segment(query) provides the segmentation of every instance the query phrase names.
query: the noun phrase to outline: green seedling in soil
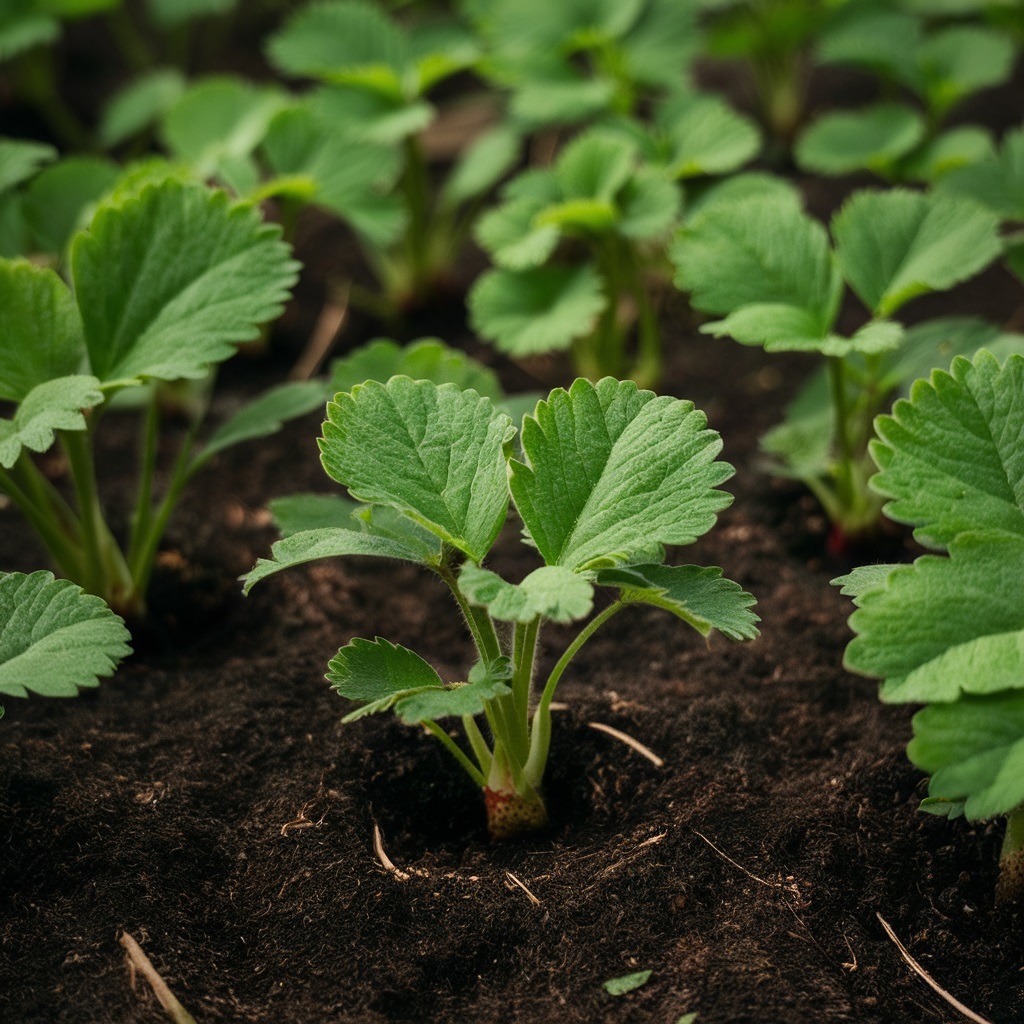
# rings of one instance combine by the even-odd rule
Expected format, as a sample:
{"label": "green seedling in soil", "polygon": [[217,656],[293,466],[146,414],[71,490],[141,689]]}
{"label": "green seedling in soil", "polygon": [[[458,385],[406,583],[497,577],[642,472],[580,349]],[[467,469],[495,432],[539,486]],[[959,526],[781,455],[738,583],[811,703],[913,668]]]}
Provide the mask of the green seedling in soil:
{"label": "green seedling in soil", "polygon": [[673,0],[632,0],[626,3],[551,3],[546,0],[519,0],[515,3],[497,4],[481,0],[464,0],[462,7],[484,41],[487,53],[479,69],[497,88],[511,90],[508,107],[510,117],[530,133],[549,126],[591,123],[608,115],[632,115],[653,98],[686,84],[690,65],[700,51],[701,39],[694,5]]}
{"label": "green seedling in soil", "polygon": [[1000,30],[977,25],[953,25],[929,30],[922,16],[902,10],[857,7],[851,4],[819,40],[818,57],[821,62],[858,65],[881,77],[890,91],[906,89],[920,101],[918,106],[889,97],[859,110],[827,113],[808,127],[797,143],[795,154],[799,165],[816,173],[842,175],[866,168],[891,181],[916,180],[935,182],[951,170],[990,156],[993,147],[990,135],[978,126],[965,125],[942,131],[943,125],[951,110],[977,91],[1004,84],[1012,73],[1016,54],[1012,41]]}
{"label": "green seedling in soil", "polygon": [[[671,253],[677,269],[676,285],[690,293],[693,307],[725,317],[702,326],[701,331],[774,351],[819,352],[826,360],[827,373],[813,380],[787,412],[786,421],[763,440],[778,472],[802,480],[816,495],[834,526],[832,542],[840,547],[847,539],[871,533],[878,524],[881,501],[866,485],[872,468],[867,451],[873,420],[904,381],[895,378],[906,366],[919,366],[920,350],[907,362],[900,358],[905,329],[891,317],[908,301],[923,294],[948,288],[982,270],[1001,250],[995,215],[970,201],[893,189],[887,192],[862,191],[851,197],[831,221],[831,241],[823,225],[803,213],[797,201],[783,192],[710,205],[692,218],[677,235]],[[847,284],[868,311],[868,319],[850,335],[836,332]],[[935,366],[950,357],[937,352]]]}
{"label": "green seedling in soil", "polygon": [[[328,678],[340,694],[360,704],[345,720],[392,709],[406,722],[419,724],[440,740],[484,794],[490,833],[498,839],[542,827],[548,819],[542,789],[551,733],[553,695],[573,657],[601,626],[631,604],[651,604],[676,614],[706,636],[713,628],[737,641],[757,634],[752,597],[714,568],[664,565],[664,546],[690,543],[709,529],[731,498],[715,488],[733,474],[731,466],[715,460],[722,443],[692,403],[639,390],[633,382],[577,380],[569,390],[557,389],[523,420],[520,457],[512,452],[518,435],[511,419],[474,391],[396,376],[385,383],[368,381],[331,402],[320,443],[324,468],[358,503],[348,523],[294,534],[274,544],[272,560],[260,560],[245,579],[245,589],[286,567],[333,555],[374,555],[411,561],[432,571],[447,587],[463,615],[475,646],[475,662],[457,682],[447,682],[414,652],[380,638],[351,640],[330,663]],[[508,516],[510,501],[543,564],[519,582],[509,582],[483,565]],[[545,623],[586,622],[541,682],[537,679],[541,634]],[[441,720],[460,717],[469,749],[457,743]],[[613,595],[592,615],[597,591]],[[491,740],[477,722],[482,715]]]}
{"label": "green seedling in soil", "polygon": [[[122,620],[111,611],[100,598],[86,594],[70,581],[57,579],[48,571],[29,573],[0,573],[0,695],[8,697],[26,697],[31,693],[51,697],[73,697],[82,689],[98,686],[99,677],[111,675],[121,659],[130,653],[128,632]],[[5,711],[0,704],[0,718]]]}
{"label": "green seedling in soil", "polygon": [[1024,608],[1019,598],[1024,569],[1024,404],[1024,357],[1012,354],[1003,364],[984,350],[972,360],[956,358],[950,372],[938,371],[914,384],[909,399],[898,400],[889,416],[879,416],[871,452],[880,470],[871,485],[887,502],[884,513],[896,521],[914,526],[915,539],[944,555],[926,554],[908,566],[867,566],[837,580],[856,603],[849,624],[856,635],[846,648],[845,666],[853,671],[882,679],[882,701],[926,705],[913,718],[914,737],[907,749],[912,762],[930,775],[928,798],[921,802],[922,811],[973,821],[1007,818],[997,893],[1004,900],[1024,899]]}
{"label": "green seedling in soil", "polygon": [[[628,374],[649,385],[661,375],[661,346],[657,316],[645,278],[646,268],[655,260],[680,212],[681,192],[664,168],[644,164],[634,143],[624,135],[604,129],[591,129],[567,144],[551,168],[526,170],[506,186],[501,204],[481,218],[475,234],[498,266],[482,275],[469,294],[469,310],[474,329],[505,353],[518,357],[572,347],[577,372],[589,377]],[[627,351],[634,319],[636,323],[636,354]]]}
{"label": "green seedling in soil", "polygon": [[808,52],[814,39],[829,22],[837,5],[835,0],[704,0],[709,9],[707,53],[715,58],[742,62],[748,70],[755,92],[761,119],[771,139],[787,151],[804,117],[808,69]]}
{"label": "green seedling in soil", "polygon": [[[405,28],[378,8],[359,0],[333,0],[301,8],[269,42],[267,50],[270,61],[282,74],[324,82],[308,99],[316,131],[335,140],[329,153],[318,152],[320,143],[307,153],[278,153],[277,173],[309,174],[312,160],[316,183],[342,175],[336,164],[346,162],[344,146],[363,149],[357,159],[363,175],[363,193],[374,191],[374,161],[378,166],[378,180],[395,186],[377,199],[373,209],[388,216],[368,226],[352,219],[367,258],[381,286],[381,297],[363,299],[393,313],[422,303],[450,280],[482,196],[511,168],[520,155],[519,134],[503,123],[490,128],[463,149],[441,186],[435,189],[424,134],[439,113],[427,96],[443,81],[472,67],[481,54],[478,42],[468,30],[454,22],[421,23]],[[373,157],[370,146],[392,150],[389,158]]]}
{"label": "green seedling in soil", "polygon": [[[166,525],[185,484],[218,452],[239,441],[272,433],[283,420],[315,408],[324,394],[319,383],[287,384],[271,390],[237,412],[197,448],[196,441],[209,398],[208,392],[185,429],[161,496],[157,494],[158,451],[171,441],[162,430],[158,383],[201,380],[280,311],[298,270],[276,227],[265,225],[254,207],[231,203],[225,194],[167,177],[159,184],[118,193],[99,207],[88,228],[72,239],[70,262],[71,288],[53,271],[20,259],[0,261],[0,400],[13,405],[13,414],[0,420],[0,490],[12,499],[46,546],[59,572],[130,618],[143,616],[147,586]],[[122,547],[107,519],[99,489],[95,440],[98,426],[112,404],[133,391],[143,397],[137,492],[133,509],[116,508],[114,522],[127,526],[127,541]],[[72,484],[69,497],[47,477],[59,463],[35,458],[57,446]]]}

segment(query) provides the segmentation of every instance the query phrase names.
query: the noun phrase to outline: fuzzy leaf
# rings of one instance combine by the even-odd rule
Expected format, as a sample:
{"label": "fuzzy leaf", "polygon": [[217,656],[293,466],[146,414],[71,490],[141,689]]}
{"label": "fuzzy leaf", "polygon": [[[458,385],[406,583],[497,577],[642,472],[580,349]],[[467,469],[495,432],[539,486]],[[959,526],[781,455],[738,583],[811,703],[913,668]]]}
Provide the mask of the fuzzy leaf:
{"label": "fuzzy leaf", "polygon": [[113,161],[92,157],[76,156],[64,159],[40,172],[26,189],[24,205],[25,216],[33,235],[36,247],[44,252],[62,255],[74,232],[84,226],[83,222],[91,212],[92,206],[111,189],[118,177],[119,169]]}
{"label": "fuzzy leaf", "polygon": [[109,149],[122,143],[153,125],[172,107],[185,91],[185,79],[176,68],[159,68],[144,73],[119,90],[106,104],[102,113],[99,129],[99,137],[102,147]]}
{"label": "fuzzy leaf", "polygon": [[292,381],[271,388],[243,407],[213,433],[189,468],[193,471],[206,463],[217,453],[235,444],[248,440],[269,436],[277,432],[285,422],[306,414],[322,406],[325,400],[322,383],[315,381]]}
{"label": "fuzzy leaf", "polygon": [[974,822],[1007,814],[1019,808],[1024,801],[1024,691],[1019,690],[980,697],[967,697],[950,704],[934,704],[919,711],[913,718],[914,738],[908,746],[908,755],[913,763],[931,775],[928,799],[921,804],[922,810],[955,817],[961,813]]}
{"label": "fuzzy leaf", "polygon": [[855,604],[859,604],[862,596],[870,591],[884,588],[889,576],[895,568],[901,567],[898,562],[893,564],[874,564],[855,568],[847,574],[834,578],[829,582],[833,585],[840,586],[840,593],[854,599]]}
{"label": "fuzzy leaf", "polygon": [[483,337],[493,340],[501,351],[518,357],[568,348],[572,341],[590,333],[607,302],[599,275],[591,265],[585,263],[575,267],[542,267],[521,271],[491,270],[479,278],[468,297],[471,325]]}
{"label": "fuzzy leaf", "polygon": [[557,622],[568,623],[584,617],[591,612],[593,601],[593,587],[588,580],[562,566],[542,566],[526,576],[520,584],[509,583],[495,573],[467,563],[463,566],[459,579],[460,587],[472,604],[486,607],[491,616],[502,621],[529,622],[540,616]]}
{"label": "fuzzy leaf", "polygon": [[926,292],[946,289],[974,275],[1000,254],[1001,248],[997,233],[998,222],[994,215],[974,203],[893,188],[887,192],[861,191],[847,201],[831,223],[838,259],[849,284],[875,316],[888,317],[907,301]]}
{"label": "fuzzy leaf", "polygon": [[723,577],[721,569],[716,567],[647,565],[640,564],[601,570],[596,577],[599,584],[619,588],[622,600],[632,603],[650,604],[671,612],[688,623],[706,638],[713,628],[732,640],[745,640],[755,638],[759,632],[755,625],[760,619],[749,610],[755,603],[755,598],[734,582]]}
{"label": "fuzzy leaf", "polygon": [[713,461],[722,448],[718,434],[706,428],[706,417],[689,402],[638,390],[634,383],[605,378],[596,385],[578,378],[568,391],[557,389],[523,422],[522,441],[526,462],[511,461],[510,489],[527,531],[548,565],[561,565],[575,570],[612,565],[625,560],[645,544],[688,544],[712,527],[718,512],[732,501],[730,495],[713,489],[733,474],[731,465]]}
{"label": "fuzzy leaf", "polygon": [[68,580],[58,580],[49,572],[40,571],[27,575],[19,573],[0,574],[0,694],[25,698],[30,692],[52,697],[72,697],[81,689],[98,686],[98,677],[112,674],[121,658],[130,653],[128,632],[121,619],[112,612],[100,598],[87,594]]}
{"label": "fuzzy leaf", "polygon": [[37,386],[47,381],[75,373],[81,366],[84,356],[81,319],[70,291],[57,274],[50,269],[38,267],[23,259],[0,261],[0,398],[21,401]]}
{"label": "fuzzy leaf", "polygon": [[87,426],[81,410],[103,403],[104,398],[96,378],[83,375],[74,375],[50,380],[36,386],[19,404],[12,420],[0,419],[0,466],[11,469],[24,448],[37,452],[45,452],[53,444],[56,430],[83,430]]}
{"label": "fuzzy leaf", "polygon": [[398,700],[394,709],[401,719],[408,724],[445,717],[474,716],[484,711],[485,702],[511,692],[508,683],[512,675],[511,660],[503,657],[490,665],[477,664],[471,671],[467,682],[451,684],[441,689],[433,688],[423,688]]}
{"label": "fuzzy leaf", "polygon": [[300,532],[335,528],[353,522],[353,515],[362,505],[336,494],[314,493],[301,493],[271,500],[267,506],[276,525],[284,538]]}
{"label": "fuzzy leaf", "polygon": [[900,103],[881,103],[858,111],[829,113],[818,119],[802,133],[794,150],[797,161],[803,169],[829,175],[843,175],[864,168],[886,175],[898,159],[906,155],[924,138],[926,126],[923,117],[915,111]]}
{"label": "fuzzy leaf", "polygon": [[360,500],[395,508],[479,563],[488,552],[505,520],[508,501],[505,448],[515,434],[509,417],[496,412],[488,399],[450,384],[439,385],[399,376],[384,383],[369,381],[337,396],[327,409],[328,416],[320,446],[325,470]]}
{"label": "fuzzy leaf", "polygon": [[[765,329],[777,340],[783,314],[801,337],[826,337],[835,318],[842,283],[830,253],[827,235],[821,225],[801,212],[789,199],[771,195],[712,205],[677,234],[671,249],[678,287],[691,293],[692,305],[710,313],[734,314],[746,306],[786,308],[766,321]],[[746,338],[753,341],[755,324],[747,320],[743,332]],[[800,317],[788,310],[801,311]]]}
{"label": "fuzzy leaf", "polygon": [[499,267],[517,271],[540,266],[548,260],[557,246],[560,236],[559,226],[555,221],[538,222],[538,215],[545,208],[533,198],[506,202],[482,215],[475,228],[476,239]]}
{"label": "fuzzy leaf", "polygon": [[277,228],[262,224],[258,211],[243,204],[232,205],[225,194],[168,179],[121,203],[112,202],[100,207],[88,232],[78,235],[72,245],[72,270],[92,371],[105,383],[134,378],[180,379],[202,377],[210,365],[230,357],[236,344],[257,337],[259,325],[278,314],[296,277],[296,268]]}
{"label": "fuzzy leaf", "polygon": [[943,548],[958,534],[970,530],[1004,530],[1024,534],[1024,357],[1012,354],[1003,366],[990,354],[982,350],[972,363],[962,356],[954,360],[950,373],[936,370],[929,381],[918,380],[912,388],[910,399],[896,402],[891,416],[879,417],[875,424],[879,440],[872,443],[872,454],[881,471],[872,480],[872,489],[890,499],[884,511],[892,519],[915,526],[914,536],[920,543]]}
{"label": "fuzzy leaf", "polygon": [[854,671],[884,679],[881,697],[890,702],[956,701],[963,693],[984,694],[1021,686],[1024,663],[1024,610],[1014,598],[1024,571],[1024,536],[994,532],[961,534],[949,545],[949,558],[931,555],[922,556],[911,566],[896,568],[886,576],[885,585],[858,594],[858,607],[849,620],[857,635],[847,646],[845,665]]}
{"label": "fuzzy leaf", "polygon": [[426,565],[431,558],[423,549],[390,537],[377,535],[368,531],[341,527],[328,527],[294,533],[275,543],[271,550],[271,559],[258,559],[253,569],[243,577],[243,591],[246,595],[256,583],[286,568],[322,558],[353,555],[392,558]]}
{"label": "fuzzy leaf", "polygon": [[633,173],[636,156],[636,149],[627,138],[598,129],[594,129],[579,135],[561,151],[553,169],[555,179],[565,199],[590,199],[611,202]]}
{"label": "fuzzy leaf", "polygon": [[760,133],[753,121],[735,111],[720,97],[710,94],[688,94],[683,98],[667,105],[659,111],[658,118],[670,150],[669,167],[671,174],[679,179],[703,175],[724,174],[734,170],[755,157],[761,145]]}
{"label": "fuzzy leaf", "polygon": [[459,350],[451,348],[436,338],[421,338],[403,347],[391,339],[376,338],[331,365],[330,394],[350,390],[356,385],[369,380],[384,382],[397,375],[404,375],[416,380],[429,380],[436,384],[453,383],[463,390],[471,389],[496,402],[504,396],[495,372]]}

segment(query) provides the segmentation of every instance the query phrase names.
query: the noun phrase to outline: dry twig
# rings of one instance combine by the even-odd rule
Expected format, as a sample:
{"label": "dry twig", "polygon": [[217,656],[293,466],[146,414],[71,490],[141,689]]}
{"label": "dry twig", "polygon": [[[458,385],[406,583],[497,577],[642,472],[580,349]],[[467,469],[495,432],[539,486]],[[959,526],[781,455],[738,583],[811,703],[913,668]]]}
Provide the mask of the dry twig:
{"label": "dry twig", "polygon": [[663,759],[657,755],[642,743],[627,734],[605,724],[596,722],[587,723],[592,728],[607,734],[619,740],[653,763],[656,767],[662,767],[665,763]]}
{"label": "dry twig", "polygon": [[136,970],[143,976],[153,990],[155,996],[174,1024],[197,1024],[194,1017],[181,1005],[134,938],[124,931],[118,940],[126,951],[133,978]]}
{"label": "dry twig", "polygon": [[508,880],[523,891],[534,906],[540,906],[542,901],[514,874],[510,871],[506,870],[506,876]]}

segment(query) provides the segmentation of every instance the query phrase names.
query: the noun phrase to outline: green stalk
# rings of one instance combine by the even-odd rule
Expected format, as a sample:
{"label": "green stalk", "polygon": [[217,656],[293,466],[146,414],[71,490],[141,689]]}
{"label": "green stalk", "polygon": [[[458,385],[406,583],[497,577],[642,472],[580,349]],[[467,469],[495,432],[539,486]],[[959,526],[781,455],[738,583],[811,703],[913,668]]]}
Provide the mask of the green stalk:
{"label": "green stalk", "polygon": [[850,425],[846,391],[845,366],[841,357],[830,356],[828,360],[828,370],[835,431],[838,450],[838,460],[835,473],[837,496],[841,510],[840,517],[841,524],[845,529],[850,521],[855,520],[860,502],[856,486],[853,451],[849,431]]}
{"label": "green stalk", "polygon": [[1014,903],[1024,900],[1024,806],[1010,813],[1007,817],[1006,828],[1000,854],[996,894],[998,903]]}
{"label": "green stalk", "polygon": [[119,4],[109,12],[106,19],[108,27],[126,63],[137,73],[153,66],[155,61],[149,46],[132,19],[126,4]]}
{"label": "green stalk", "polygon": [[643,279],[643,271],[635,249],[631,246],[629,265],[630,273],[630,290],[637,307],[638,352],[631,378],[641,387],[652,387],[657,384],[662,375],[662,357],[660,331],[657,316]]}
{"label": "green stalk", "polygon": [[605,282],[607,304],[599,319],[593,340],[594,354],[592,358],[596,376],[610,375],[616,377],[621,374],[624,352],[624,347],[619,315],[619,309],[623,286],[619,256],[613,239],[601,239],[597,247],[599,267]]}
{"label": "green stalk", "polygon": [[440,740],[479,788],[483,788],[486,784],[485,776],[472,762],[459,745],[454,741],[450,735],[433,720],[424,720],[422,724],[431,733]]}
{"label": "green stalk", "polygon": [[548,678],[537,708],[533,715],[530,752],[525,769],[526,778],[533,786],[539,786],[544,774],[550,745],[551,725],[550,707],[554,693],[567,666],[582,647],[599,628],[626,606],[626,602],[619,600],[611,604],[584,626],[557,662]]}
{"label": "green stalk", "polygon": [[135,508],[131,523],[131,536],[128,551],[129,563],[134,566],[137,557],[140,538],[148,532],[152,515],[153,486],[157,457],[159,433],[159,399],[155,383],[151,388],[145,416],[143,441],[140,453],[139,483],[137,492]]}
{"label": "green stalk", "polygon": [[419,139],[411,134],[405,140],[406,167],[402,179],[402,186],[405,193],[409,219],[406,237],[406,250],[410,267],[410,298],[414,300],[422,298],[426,290],[428,265],[427,255],[429,196],[429,179],[426,161]]}
{"label": "green stalk", "polygon": [[476,759],[484,776],[488,775],[493,760],[493,756],[473,716],[465,714],[462,718],[464,730]]}

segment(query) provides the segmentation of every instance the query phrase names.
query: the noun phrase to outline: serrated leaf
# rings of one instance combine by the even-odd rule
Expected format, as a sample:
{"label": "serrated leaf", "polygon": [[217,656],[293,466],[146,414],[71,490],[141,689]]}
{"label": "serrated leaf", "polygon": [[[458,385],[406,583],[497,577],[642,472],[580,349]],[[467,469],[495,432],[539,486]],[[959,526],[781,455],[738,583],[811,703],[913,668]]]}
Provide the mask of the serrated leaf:
{"label": "serrated leaf", "polygon": [[408,724],[445,717],[475,716],[484,710],[485,702],[511,692],[508,683],[512,675],[512,667],[510,659],[502,657],[488,666],[478,662],[471,671],[467,682],[450,684],[442,689],[423,688],[396,701],[395,710],[401,719]]}
{"label": "serrated leaf", "polygon": [[734,582],[723,577],[721,568],[694,565],[674,566],[641,564],[600,570],[595,581],[601,585],[619,588],[622,601],[649,604],[669,611],[685,621],[706,638],[713,628],[732,640],[750,640],[759,634],[756,624],[760,619],[749,610],[755,603],[754,597]]}
{"label": "serrated leaf", "polygon": [[77,236],[72,245],[71,265],[92,371],[104,382],[150,377],[166,380],[202,377],[210,365],[230,357],[236,344],[257,337],[259,325],[277,315],[296,278],[296,268],[277,228],[263,224],[258,211],[244,204],[231,204],[225,194],[169,179],[119,203],[112,201],[100,207],[88,231]]}
{"label": "serrated leaf", "polygon": [[706,417],[689,402],[638,390],[634,383],[605,378],[596,385],[578,378],[568,391],[557,389],[524,421],[521,439],[526,462],[511,460],[509,487],[528,533],[546,563],[578,570],[623,562],[642,544],[687,544],[711,528],[718,512],[732,502],[731,495],[713,489],[733,474],[731,465],[714,461],[722,446],[718,434],[706,428]]}
{"label": "serrated leaf", "polygon": [[452,348],[435,338],[421,338],[403,346],[390,339],[378,337],[331,364],[330,394],[350,390],[356,385],[369,380],[384,382],[397,375],[404,375],[416,380],[429,380],[438,385],[448,383],[454,384],[463,390],[471,389],[495,402],[503,398],[501,386],[494,371],[473,359],[461,350]]}
{"label": "serrated leaf", "polygon": [[562,150],[552,170],[564,198],[612,201],[631,176],[636,161],[636,149],[628,140],[616,134],[596,129],[584,133],[573,140]]}
{"label": "serrated leaf", "polygon": [[37,452],[45,452],[53,444],[56,430],[84,430],[86,425],[82,410],[101,404],[104,398],[96,378],[83,375],[75,375],[49,380],[36,386],[19,404],[12,420],[0,419],[0,467],[12,468],[24,448]]}
{"label": "serrated leaf", "polygon": [[372,641],[356,638],[340,650],[330,662],[327,678],[337,692],[350,699],[371,704],[373,711],[384,710],[402,697],[422,688],[443,689],[443,682],[434,669],[418,655],[406,648],[378,637]]}
{"label": "serrated leaf", "polygon": [[353,496],[367,502],[393,507],[480,563],[504,523],[508,501],[505,447],[515,434],[509,417],[496,412],[488,399],[450,384],[440,385],[399,376],[384,383],[369,381],[337,396],[329,408],[321,443],[322,461],[329,475],[347,487]]}
{"label": "serrated leaf", "polygon": [[423,550],[392,538],[380,536],[364,531],[339,527],[331,527],[298,532],[285,537],[272,546],[270,559],[258,559],[253,569],[243,577],[243,591],[246,595],[255,584],[285,568],[322,558],[354,555],[390,558],[426,564]]}
{"label": "serrated leaf", "polygon": [[690,184],[687,190],[687,204],[684,214],[684,221],[690,224],[715,207],[750,199],[768,199],[791,206],[798,214],[802,211],[802,199],[798,190],[788,180],[763,172],[741,172],[703,186]]}
{"label": "serrated leaf", "polygon": [[851,287],[876,316],[887,317],[912,298],[928,292],[946,289],[974,275],[1000,254],[1001,248],[997,234],[998,221],[992,213],[969,201],[922,194],[901,189],[891,189],[885,192],[861,191],[848,200],[831,222],[838,260]]}
{"label": "serrated leaf", "polygon": [[653,240],[665,235],[678,219],[682,203],[682,192],[659,168],[642,166],[637,168],[633,175],[620,192],[618,199],[619,212],[617,230],[625,238],[642,241]]}
{"label": "serrated leaf", "polygon": [[291,381],[271,388],[243,407],[213,433],[191,464],[190,470],[194,471],[211,459],[214,455],[235,444],[254,439],[269,436],[278,431],[284,423],[321,407],[325,401],[323,385],[317,381]]}
{"label": "serrated leaf", "polygon": [[0,574],[0,694],[25,698],[30,692],[52,697],[74,697],[80,689],[98,686],[98,677],[112,674],[121,658],[130,653],[129,636],[122,620],[112,612],[100,598],[86,594],[68,580],[56,580],[50,572],[41,571],[26,575],[19,573]]}
{"label": "serrated leaf", "polygon": [[421,99],[406,100],[400,97],[337,87],[324,87],[313,94],[310,104],[314,114],[335,132],[346,136],[353,141],[392,147],[426,128],[434,119],[437,110],[429,103]]}
{"label": "serrated leaf", "polygon": [[538,215],[545,207],[532,198],[506,202],[482,215],[475,228],[475,236],[480,245],[487,251],[498,266],[510,270],[519,271],[543,265],[554,252],[560,239],[559,225],[552,221],[538,223]]}
{"label": "serrated leaf", "polygon": [[801,134],[794,149],[797,162],[804,169],[828,175],[843,175],[864,168],[886,175],[891,172],[896,161],[911,152],[924,138],[926,128],[923,116],[901,103],[882,103],[853,112],[833,112],[820,117]]}
{"label": "serrated leaf", "polygon": [[353,522],[353,515],[362,505],[336,494],[310,493],[300,493],[270,500],[267,505],[276,526],[284,538],[300,532],[336,528]]}
{"label": "serrated leaf", "polygon": [[119,168],[113,161],[88,156],[72,156],[41,171],[26,189],[24,201],[25,217],[33,236],[35,247],[44,252],[62,255],[73,233],[84,225],[95,203],[111,189],[118,177]]}
{"label": "serrated leaf", "polygon": [[0,362],[0,398],[21,401],[37,386],[47,381],[74,373],[80,368],[85,354],[81,321],[76,305],[66,285],[54,271],[36,266],[24,259],[0,260]]}
{"label": "serrated leaf", "polygon": [[587,579],[562,566],[542,566],[526,576],[520,584],[509,583],[495,573],[467,563],[462,568],[459,579],[460,588],[472,604],[486,607],[493,618],[503,621],[528,622],[540,616],[557,622],[568,623],[584,617],[590,613],[593,603],[593,587]]}
{"label": "serrated leaf", "polygon": [[[789,199],[772,195],[717,204],[703,211],[678,233],[669,251],[676,267],[676,285],[690,294],[694,307],[712,313],[736,314],[745,306],[784,307],[802,311],[799,335],[823,338],[829,333],[837,311],[842,282],[831,255],[827,235],[820,224],[803,214]],[[772,315],[770,325],[773,335],[779,330],[781,313]],[[787,311],[784,316],[792,322],[795,315]],[[753,329],[744,329],[745,336],[752,337]]]}
{"label": "serrated leaf", "polygon": [[887,517],[915,526],[914,537],[924,545],[944,547],[961,532],[983,529],[1006,530],[1024,535],[1024,416],[1024,357],[1012,354],[1003,366],[990,354],[982,350],[972,363],[963,357],[955,359],[949,373],[936,370],[929,381],[918,380],[912,388],[910,399],[897,401],[891,415],[876,419],[877,441],[872,444],[872,454],[881,471],[872,478],[871,488],[890,500],[884,509]]}
{"label": "serrated leaf", "polygon": [[889,576],[893,570],[900,567],[898,562],[894,564],[874,564],[855,568],[845,575],[832,579],[829,583],[840,587],[840,594],[853,598],[855,603],[859,603],[859,599],[865,594],[870,591],[884,588]]}
{"label": "serrated leaf", "polygon": [[100,145],[108,149],[118,145],[155,124],[174,104],[181,96],[185,89],[185,81],[179,70],[171,68],[158,68],[141,74],[119,90],[103,107],[99,128]]}
{"label": "serrated leaf", "polygon": [[956,701],[963,693],[984,694],[1021,686],[1024,663],[1024,610],[1014,598],[1024,569],[1024,536],[992,532],[962,534],[949,544],[949,558],[930,555],[922,556],[911,566],[892,570],[885,579],[885,586],[863,592],[849,623],[857,635],[848,645],[844,663],[854,671],[884,679],[882,699],[892,702]]}
{"label": "serrated leaf", "polygon": [[919,711],[913,718],[914,738],[908,746],[908,755],[914,764],[931,774],[928,799],[920,808],[934,813],[963,814],[971,821],[986,820],[1016,811],[1024,801],[1024,691],[1016,691],[982,697],[967,697],[950,704],[934,704]]}
{"label": "serrated leaf", "polygon": [[166,113],[161,126],[161,134],[173,157],[195,168],[198,176],[206,178],[217,173],[222,162],[247,156],[254,151],[266,134],[271,120],[286,102],[284,94],[276,88],[258,87],[244,80],[225,76],[206,79],[190,86]]}
{"label": "serrated leaf", "polygon": [[598,272],[587,263],[574,267],[541,267],[522,271],[494,270],[481,275],[471,290],[468,300],[471,324],[482,337],[492,340],[501,351],[518,357],[568,348],[575,339],[590,334],[607,303]]}
{"label": "serrated leaf", "polygon": [[49,145],[32,141],[0,137],[0,193],[6,192],[23,181],[32,177],[40,167],[56,159],[58,155],[57,149]]}

